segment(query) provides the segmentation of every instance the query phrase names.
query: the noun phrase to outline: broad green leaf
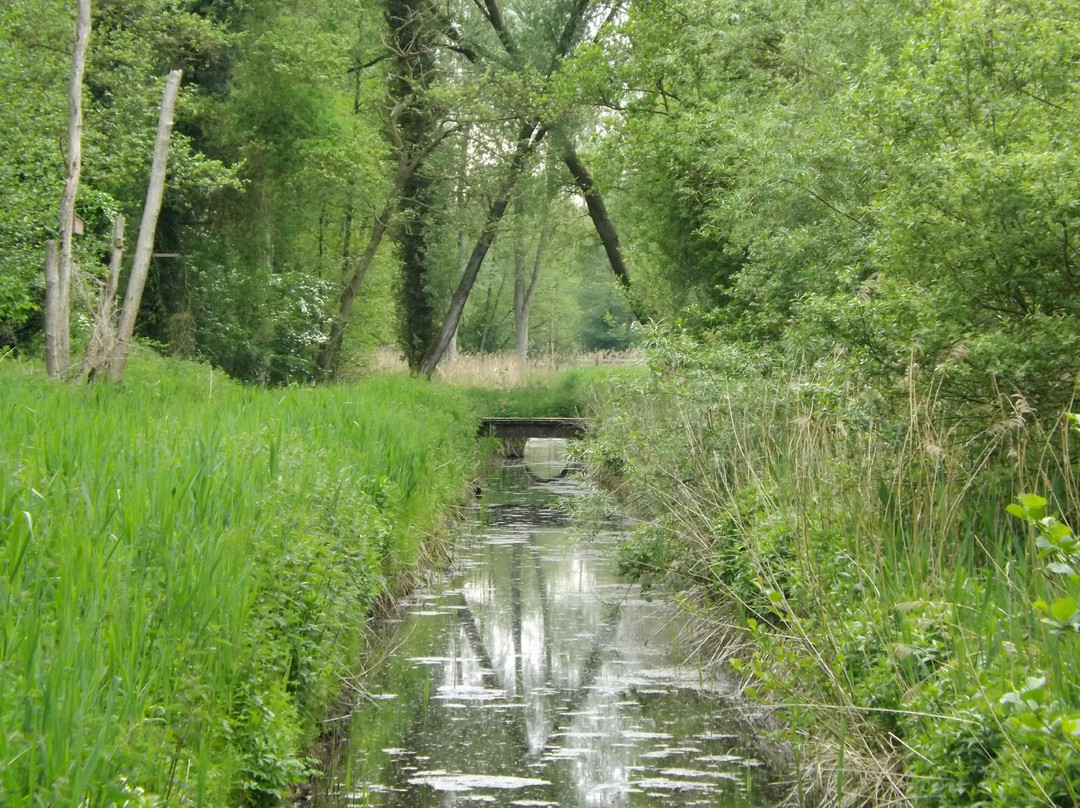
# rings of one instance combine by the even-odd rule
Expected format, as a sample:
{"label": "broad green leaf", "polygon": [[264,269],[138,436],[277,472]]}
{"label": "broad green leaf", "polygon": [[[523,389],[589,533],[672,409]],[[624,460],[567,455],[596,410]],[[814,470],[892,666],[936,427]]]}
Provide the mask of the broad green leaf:
{"label": "broad green leaf", "polygon": [[1047,504],[1047,500],[1040,496],[1033,494],[1022,494],[1017,498],[1029,517],[1038,520],[1043,518]]}
{"label": "broad green leaf", "polygon": [[1078,609],[1077,601],[1071,597],[1063,597],[1054,601],[1050,608],[1050,615],[1056,620],[1062,622],[1066,622],[1076,614]]}
{"label": "broad green leaf", "polygon": [[1008,513],[1018,518],[1025,519],[1029,518],[1027,512],[1019,504],[1012,503],[1007,506],[1006,509]]}

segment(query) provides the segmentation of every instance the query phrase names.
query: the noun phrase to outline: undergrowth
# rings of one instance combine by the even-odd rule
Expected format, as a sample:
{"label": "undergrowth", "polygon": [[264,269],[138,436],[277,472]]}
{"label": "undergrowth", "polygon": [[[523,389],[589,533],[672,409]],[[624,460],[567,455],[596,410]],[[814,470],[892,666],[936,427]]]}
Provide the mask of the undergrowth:
{"label": "undergrowth", "polygon": [[436,536],[450,507],[461,495],[475,459],[475,421],[457,393],[400,376],[337,388],[269,390],[243,387],[202,366],[141,356],[133,362],[124,385],[75,386],[47,381],[33,366],[0,365],[0,703],[0,804],[7,806],[275,805],[312,769],[307,752],[363,641],[364,619],[378,599],[406,585],[428,553],[438,552]]}
{"label": "undergrowth", "polygon": [[844,358],[799,372],[728,346],[697,344],[671,337],[653,344],[648,377],[624,378],[587,453],[595,470],[611,477],[649,520],[622,549],[620,566],[647,584],[671,587],[716,627],[717,657],[742,679],[748,693],[775,706],[784,729],[776,740],[792,742],[801,763],[791,785],[792,805],[1080,806],[1080,679],[1078,675],[1078,545],[1068,525],[1080,525],[1076,446],[1063,419],[1052,413],[1034,413],[1020,395],[1000,396],[998,407],[961,412],[935,398],[937,379],[920,377],[914,366],[902,387],[886,390],[866,383]]}

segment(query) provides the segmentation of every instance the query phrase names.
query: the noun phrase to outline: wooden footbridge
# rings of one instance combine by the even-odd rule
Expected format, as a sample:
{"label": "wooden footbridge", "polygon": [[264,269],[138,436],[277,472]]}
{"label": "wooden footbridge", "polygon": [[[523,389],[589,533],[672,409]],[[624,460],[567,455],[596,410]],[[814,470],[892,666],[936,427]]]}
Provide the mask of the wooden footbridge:
{"label": "wooden footbridge", "polygon": [[584,437],[588,431],[589,423],[587,419],[577,418],[486,418],[482,420],[477,434],[482,437],[493,436],[500,439],[514,441],[523,441],[532,438],[555,438],[576,439]]}

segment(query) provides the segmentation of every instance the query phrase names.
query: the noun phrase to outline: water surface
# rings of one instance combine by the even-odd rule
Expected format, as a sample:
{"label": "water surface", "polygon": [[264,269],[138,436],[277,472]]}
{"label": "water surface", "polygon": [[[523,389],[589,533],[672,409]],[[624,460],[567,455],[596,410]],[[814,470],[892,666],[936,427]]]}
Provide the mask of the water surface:
{"label": "water surface", "polygon": [[560,477],[563,461],[561,441],[527,445],[523,458],[494,471],[476,511],[461,530],[453,570],[405,604],[397,617],[379,627],[378,652],[363,675],[365,690],[348,719],[347,742],[337,755],[319,801],[326,806],[672,806],[753,806],[770,804],[769,771],[754,755],[755,739],[747,736],[746,714],[727,682],[710,675],[687,650],[679,611],[662,599],[648,601],[614,573],[614,548],[626,526],[613,521],[597,534],[574,523],[569,514],[573,501],[587,491],[582,482]]}

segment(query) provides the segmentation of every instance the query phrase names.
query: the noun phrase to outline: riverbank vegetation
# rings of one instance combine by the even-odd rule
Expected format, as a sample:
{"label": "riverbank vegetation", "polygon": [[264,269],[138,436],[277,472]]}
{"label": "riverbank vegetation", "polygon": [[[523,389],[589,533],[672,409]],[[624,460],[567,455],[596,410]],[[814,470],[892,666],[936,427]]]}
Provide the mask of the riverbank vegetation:
{"label": "riverbank vegetation", "polygon": [[358,655],[367,616],[379,601],[408,587],[425,557],[442,558],[439,539],[448,508],[462,498],[475,461],[475,422],[459,396],[401,375],[338,388],[271,390],[243,387],[205,366],[143,357],[137,359],[124,386],[72,386],[50,383],[36,366],[0,365],[0,466],[0,518],[5,537],[0,576],[0,802],[6,805],[274,805],[308,776],[312,742]]}
{"label": "riverbank vegetation", "polygon": [[729,666],[778,710],[805,765],[792,788],[792,801],[843,805],[1022,806],[1076,805],[1080,794],[1079,689],[1074,528],[1079,524],[1077,440],[1067,427],[1077,391],[1080,288],[1076,273],[1076,5],[1067,1],[1008,4],[959,0],[930,6],[904,3],[868,9],[856,3],[645,3],[633,17],[637,56],[656,46],[657,58],[627,58],[638,87],[660,84],[652,116],[632,117],[606,145],[613,160],[632,155],[635,176],[680,204],[657,205],[655,192],[634,199],[648,236],[635,247],[657,261],[649,296],[669,314],[651,333],[649,377],[628,381],[602,424],[592,461],[620,479],[653,520],[623,552],[623,568],[649,583],[674,586],[735,642]]}
{"label": "riverbank vegetation", "polygon": [[[0,348],[23,360],[43,353],[44,260],[63,189],[79,181],[69,316],[72,347],[88,343],[113,255],[125,281],[130,262],[111,248],[114,217],[141,209],[163,77],[184,70],[166,188],[137,334],[166,353],[207,362],[244,381],[282,386],[358,377],[378,347],[398,352],[412,372],[437,379],[458,348],[481,354],[513,349],[518,361],[582,350],[624,350],[648,338],[647,371],[624,373],[591,453],[596,466],[618,476],[655,518],[622,559],[628,571],[678,587],[750,643],[733,663],[817,751],[792,797],[845,804],[1076,805],[1079,795],[1075,556],[1077,444],[1064,425],[1076,399],[1080,350],[1080,125],[1080,7],[1075,0],[895,2],[772,0],[359,0],[297,4],[110,0],[94,4],[84,80],[81,175],[69,161],[77,127],[65,127],[76,4],[14,0],[0,10],[0,274]],[[45,552],[31,590],[75,610],[48,619],[86,619],[89,636],[121,619],[115,643],[145,643],[169,621],[141,613],[165,594],[184,617],[203,562],[192,557],[123,607],[94,605],[147,552],[132,545],[125,509],[145,505],[107,492],[157,484],[96,457],[133,430],[163,440],[175,480],[146,492],[151,519],[171,526],[211,479],[212,447],[233,434],[207,406],[190,406],[192,444],[150,411],[153,398],[179,384],[177,401],[196,400],[193,374],[166,372],[131,389],[50,389],[15,373],[13,384],[41,405],[13,404],[10,456],[19,475],[6,487],[9,564],[22,577],[45,523],[98,525],[116,549],[57,571]],[[339,490],[365,492],[358,512],[404,524],[414,518],[413,486],[441,484],[408,467],[429,420],[455,435],[463,395],[484,415],[579,413],[594,371],[582,369],[503,392],[423,391],[400,380],[373,382],[371,402],[341,390],[242,391],[211,375],[237,421],[239,475],[256,476],[250,506],[300,496],[276,464],[298,462],[296,477],[336,503],[336,473],[363,475]],[[236,780],[209,763],[229,743],[209,728],[202,747],[185,727],[208,727],[191,700],[228,698],[229,732],[258,737],[264,717],[228,684],[161,690],[99,665],[108,643],[58,634],[59,653],[88,653],[83,683],[19,705],[28,723],[1,738],[26,783],[71,792],[87,781],[68,760],[102,760],[113,722],[44,757],[35,735],[48,721],[74,721],[79,698],[104,699],[104,715],[133,716],[150,764],[157,795],[189,776],[215,796]],[[324,413],[342,430],[366,430],[371,473],[342,455],[333,430],[302,459],[297,426]],[[10,630],[7,677],[67,675],[37,654],[37,621]],[[226,505],[196,516],[224,535],[243,529],[227,514],[243,485],[213,491]],[[299,520],[317,535],[335,535],[320,506],[295,500]],[[235,414],[250,405],[293,438],[292,449]],[[235,631],[257,589],[236,591],[239,617],[204,617],[216,632]],[[189,657],[185,640],[160,666],[189,665]],[[142,694],[162,693],[160,710],[146,718]],[[389,407],[387,440],[367,419]],[[254,565],[282,564],[271,545]],[[76,358],[59,376],[89,376]],[[303,763],[268,751],[290,773]]]}
{"label": "riverbank vegetation", "polygon": [[[714,627],[718,656],[754,695],[776,706],[783,733],[807,762],[792,790],[800,804],[1074,805],[1080,768],[1076,545],[1065,525],[1047,517],[1078,512],[1076,438],[1063,421],[1044,429],[1020,401],[1002,396],[998,420],[980,425],[949,420],[949,409],[911,379],[888,401],[839,360],[799,371],[721,346],[682,345],[676,352],[666,340],[653,354],[654,374],[622,389],[591,451],[593,462],[619,480],[624,492],[651,517],[621,552],[620,567],[647,585],[673,587]],[[1015,492],[1041,491],[1054,502],[1026,496],[1014,505]]]}

